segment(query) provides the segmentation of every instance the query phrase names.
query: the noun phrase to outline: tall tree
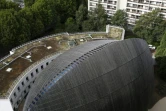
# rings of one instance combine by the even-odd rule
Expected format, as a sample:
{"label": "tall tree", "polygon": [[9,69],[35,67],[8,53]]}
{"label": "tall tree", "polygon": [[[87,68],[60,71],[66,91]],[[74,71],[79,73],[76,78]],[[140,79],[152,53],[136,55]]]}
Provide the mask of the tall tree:
{"label": "tall tree", "polygon": [[12,8],[18,11],[18,10],[22,9],[18,7],[20,6],[14,2],[9,1],[5,0],[0,0],[0,10],[8,9],[12,9]]}
{"label": "tall tree", "polygon": [[32,6],[35,2],[37,0],[24,0],[25,6],[27,7]]}
{"label": "tall tree", "polygon": [[79,31],[78,25],[76,24],[74,19],[71,17],[69,17],[65,23],[65,28],[67,32],[75,32]]}
{"label": "tall tree", "polygon": [[127,13],[123,10],[117,10],[115,14],[111,17],[111,24],[113,25],[120,26],[126,29],[127,29],[127,23],[128,25],[127,18]]}
{"label": "tall tree", "polygon": [[164,34],[160,43],[160,46],[157,48],[155,56],[156,56],[157,68],[158,66],[157,71],[157,75],[158,73],[162,80],[163,79],[165,82],[166,80],[166,31],[165,34]]}
{"label": "tall tree", "polygon": [[137,21],[133,31],[135,31],[133,32],[141,38],[145,39],[148,43],[153,43],[158,42],[162,39],[161,38],[165,31],[166,27],[166,22],[164,19],[163,21],[163,16],[161,16],[160,11],[159,9],[155,9],[157,10],[153,10],[153,11],[142,15],[138,21]]}
{"label": "tall tree", "polygon": [[17,36],[16,36],[18,32],[19,25],[15,16],[13,15],[17,12],[14,11],[14,9],[8,9],[10,10],[6,10],[0,11],[0,43],[4,46],[14,46],[18,44],[17,41]]}
{"label": "tall tree", "polygon": [[79,9],[78,10],[77,12],[76,10],[76,22],[80,29],[82,29],[82,25],[83,21],[84,21],[88,18],[87,17],[88,12],[87,7],[83,6],[85,5],[80,5]]}
{"label": "tall tree", "polygon": [[157,57],[161,57],[166,56],[166,31],[165,33],[162,37],[160,44],[161,45],[157,47],[159,48],[157,48],[155,56]]}
{"label": "tall tree", "polygon": [[[101,4],[98,4],[96,8],[95,7],[94,11],[89,12],[88,16],[88,20],[84,21],[82,25],[83,26],[83,30],[92,29],[90,30],[99,31],[105,30],[105,27],[107,22],[107,18],[108,16],[105,11]],[[91,25],[88,25],[89,22]]]}
{"label": "tall tree", "polygon": [[75,11],[76,13],[77,7],[76,0],[54,0],[54,8],[56,9],[57,13],[60,18],[62,23],[66,23],[64,22],[66,21],[68,17],[74,17],[75,15]]}

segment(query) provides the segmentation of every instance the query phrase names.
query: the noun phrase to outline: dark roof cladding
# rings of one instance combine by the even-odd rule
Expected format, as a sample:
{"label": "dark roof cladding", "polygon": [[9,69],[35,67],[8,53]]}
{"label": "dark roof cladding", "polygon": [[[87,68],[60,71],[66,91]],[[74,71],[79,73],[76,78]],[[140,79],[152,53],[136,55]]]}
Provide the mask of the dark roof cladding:
{"label": "dark roof cladding", "polygon": [[89,111],[143,111],[147,109],[147,104],[153,88],[154,79],[153,74],[153,63],[150,51],[147,44],[144,40],[138,39],[128,39],[123,41],[103,40],[88,42],[84,44],[71,49],[67,51],[55,59],[40,75],[36,80],[36,81],[29,93],[25,102],[24,111]]}

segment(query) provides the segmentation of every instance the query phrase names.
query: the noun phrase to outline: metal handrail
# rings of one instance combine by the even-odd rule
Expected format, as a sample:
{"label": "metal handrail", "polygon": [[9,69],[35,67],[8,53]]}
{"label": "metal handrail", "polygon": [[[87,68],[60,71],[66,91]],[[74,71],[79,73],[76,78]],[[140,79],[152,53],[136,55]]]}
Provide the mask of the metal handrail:
{"label": "metal handrail", "polygon": [[[106,35],[106,32],[84,32],[72,33],[68,33],[64,32],[62,33],[54,34],[42,37],[35,40],[33,40],[18,46],[12,49],[12,50],[16,50],[29,44],[34,43],[38,41],[40,41],[47,38],[50,38],[58,36],[64,35],[68,34],[66,35],[71,35],[84,34],[91,34],[89,33],[93,34],[97,33],[97,34],[101,33],[105,33]],[[0,59],[0,63],[1,62],[12,55],[9,54],[4,57]]]}

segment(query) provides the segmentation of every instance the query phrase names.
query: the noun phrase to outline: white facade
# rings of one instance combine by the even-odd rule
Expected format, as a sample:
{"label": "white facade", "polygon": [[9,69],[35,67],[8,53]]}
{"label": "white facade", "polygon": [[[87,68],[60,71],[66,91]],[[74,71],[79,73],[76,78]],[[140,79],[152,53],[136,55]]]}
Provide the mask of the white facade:
{"label": "white facade", "polygon": [[9,99],[0,99],[0,110],[3,111],[13,111],[11,104]]}
{"label": "white facade", "polygon": [[135,21],[139,19],[140,15],[151,11],[157,8],[161,9],[161,15],[162,13],[165,18],[166,18],[166,0],[92,0],[88,0],[88,10],[93,10],[99,2],[100,1],[101,5],[102,4],[106,11],[108,15],[113,15],[116,11],[117,10],[119,9],[126,10],[126,11],[128,15],[128,20],[129,24],[135,25]]}

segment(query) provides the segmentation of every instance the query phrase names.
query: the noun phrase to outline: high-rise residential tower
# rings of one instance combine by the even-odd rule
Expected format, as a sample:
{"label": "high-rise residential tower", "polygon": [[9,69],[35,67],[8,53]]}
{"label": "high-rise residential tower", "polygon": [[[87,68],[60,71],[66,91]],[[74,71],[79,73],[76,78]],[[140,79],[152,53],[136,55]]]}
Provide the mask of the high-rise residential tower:
{"label": "high-rise residential tower", "polygon": [[92,10],[97,7],[95,6],[99,3],[101,3],[105,9],[108,15],[112,16],[116,11],[116,10],[121,9],[126,11],[128,15],[128,20],[129,24],[134,25],[135,25],[135,21],[138,20],[142,13],[143,14],[149,12],[157,8],[159,8],[161,11],[161,15],[162,13],[165,19],[166,17],[166,0],[88,0],[88,10]]}

